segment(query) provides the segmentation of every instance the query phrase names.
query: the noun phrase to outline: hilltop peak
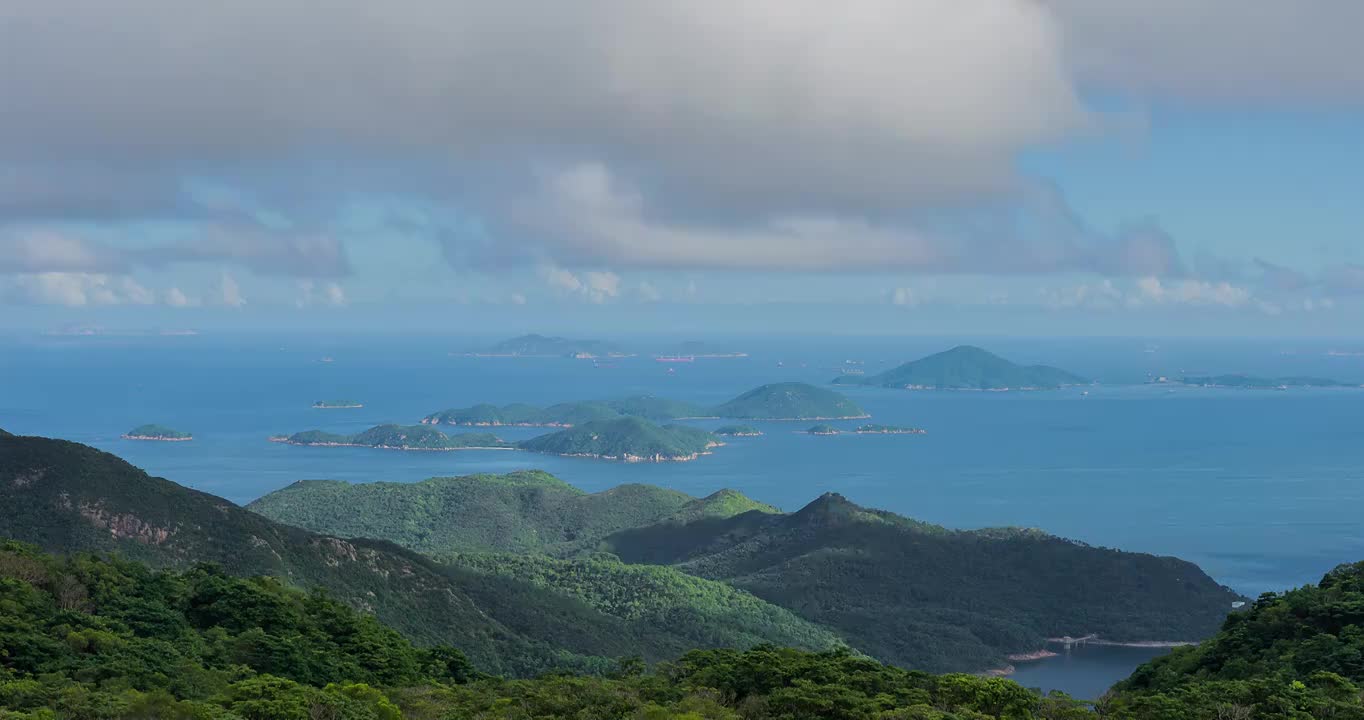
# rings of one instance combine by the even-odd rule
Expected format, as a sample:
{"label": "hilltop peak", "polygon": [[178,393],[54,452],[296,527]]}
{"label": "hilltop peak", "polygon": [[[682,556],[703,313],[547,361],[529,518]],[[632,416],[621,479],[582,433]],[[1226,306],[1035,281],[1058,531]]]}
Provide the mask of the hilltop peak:
{"label": "hilltop peak", "polygon": [[835,379],[834,383],[867,385],[920,390],[1024,390],[1053,389],[1065,386],[1086,383],[1085,379],[1063,370],[1043,365],[1021,366],[978,346],[960,345],[947,350],[905,363],[893,369],[871,376],[843,376]]}
{"label": "hilltop peak", "polygon": [[862,512],[862,508],[849,500],[841,494],[836,492],[826,492],[795,513],[791,517],[801,522],[807,523],[824,524],[834,521],[851,519],[856,513]]}

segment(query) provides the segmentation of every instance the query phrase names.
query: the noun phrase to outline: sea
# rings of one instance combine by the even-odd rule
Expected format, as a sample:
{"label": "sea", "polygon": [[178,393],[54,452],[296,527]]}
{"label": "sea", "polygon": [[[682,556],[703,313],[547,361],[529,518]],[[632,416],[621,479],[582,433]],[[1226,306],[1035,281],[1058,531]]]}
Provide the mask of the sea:
{"label": "sea", "polygon": [[[1198,388],[1147,382],[1155,377],[1200,374],[1316,375],[1364,384],[1364,357],[1358,344],[1320,340],[1231,340],[1122,338],[740,337],[699,338],[716,352],[744,352],[745,358],[699,358],[689,363],[656,363],[651,351],[696,338],[608,337],[640,355],[612,360],[465,357],[498,338],[446,335],[56,335],[0,334],[0,429],[69,439],[115,453],[151,473],[243,504],[301,479],[413,482],[430,477],[540,468],[590,492],[626,483],[650,483],[700,496],[728,487],[789,511],[830,490],[857,503],[958,529],[1025,525],[1094,545],[1180,557],[1197,563],[1216,580],[1250,597],[1316,581],[1335,565],[1364,558],[1364,388],[1263,390]],[[923,427],[926,435],[806,435],[809,423],[761,422],[764,437],[738,438],[692,463],[624,464],[505,451],[407,452],[352,448],[306,448],[267,442],[269,437],[313,428],[348,434],[384,422],[412,424],[433,411],[483,402],[538,404],[650,394],[713,405],[761,384],[786,380],[825,384],[842,374],[872,373],[963,342],[981,345],[1019,362],[1052,364],[1098,380],[1095,385],[1051,391],[941,392],[840,387],[883,424]],[[1090,646],[1019,666],[1014,678],[1026,685],[1092,698],[1163,649]],[[148,422],[193,432],[192,443],[121,441],[121,433]],[[362,409],[318,410],[310,405],[330,398],[362,401]],[[544,429],[499,428],[506,439],[528,438]]]}

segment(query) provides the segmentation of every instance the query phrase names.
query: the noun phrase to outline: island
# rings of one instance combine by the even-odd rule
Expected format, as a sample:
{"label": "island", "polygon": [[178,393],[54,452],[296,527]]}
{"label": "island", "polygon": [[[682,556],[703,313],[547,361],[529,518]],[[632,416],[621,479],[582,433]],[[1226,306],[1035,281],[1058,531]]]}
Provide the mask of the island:
{"label": "island", "polygon": [[870,417],[862,408],[845,396],[831,390],[797,382],[786,382],[760,386],[714,408],[714,415],[718,417],[755,420],[827,420],[858,419]]}
{"label": "island", "polygon": [[748,353],[737,351],[726,348],[716,348],[702,341],[691,340],[683,342],[674,347],[665,349],[657,355],[665,357],[685,357],[707,359],[743,359],[749,357]]}
{"label": "island", "polygon": [[640,417],[624,417],[613,420],[595,421],[520,442],[518,447],[531,452],[629,462],[677,462],[694,460],[722,444],[713,434],[697,428],[677,425],[659,425]]}
{"label": "island", "polygon": [[124,440],[154,441],[177,442],[189,441],[193,439],[192,433],[178,431],[164,426],[153,424],[146,424],[134,428],[121,436]]}
{"label": "island", "polygon": [[865,424],[859,426],[852,432],[858,434],[926,434],[927,431],[921,428],[893,426],[872,424]]}
{"label": "island", "polygon": [[569,402],[543,407],[520,403],[499,406],[485,403],[467,407],[453,408],[430,414],[420,421],[422,425],[449,425],[487,427],[506,426],[567,428],[589,422],[618,419],[624,417],[639,417],[657,422],[688,419],[730,418],[756,420],[812,420],[857,419],[869,417],[866,412],[842,394],[803,383],[792,382],[760,386],[720,405],[712,407],[650,395],[640,395],[611,400]]}
{"label": "island", "polygon": [[1235,374],[1226,374],[1213,376],[1185,376],[1181,382],[1186,385],[1219,388],[1260,389],[1286,389],[1296,387],[1334,388],[1349,387],[1360,387],[1356,384],[1351,384],[1325,378],[1296,376],[1286,377],[1260,377]]}
{"label": "island", "polygon": [[1054,367],[1043,365],[1022,366],[1012,362],[979,347],[963,345],[901,365],[881,373],[870,375],[842,374],[831,381],[836,384],[857,385],[916,390],[1045,390],[1089,383],[1085,378]]}
{"label": "island", "polygon": [[761,431],[751,426],[745,425],[726,425],[713,430],[711,434],[724,437],[755,437],[763,435]]}
{"label": "island", "polygon": [[545,408],[520,403],[501,406],[489,404],[480,404],[464,408],[453,408],[429,415],[420,421],[425,425],[437,425],[441,424],[486,427],[506,426],[567,428],[587,422],[619,418],[621,414],[618,410],[605,403],[593,402],[573,402],[558,404]]}
{"label": "island", "polygon": [[481,351],[465,353],[468,357],[567,357],[589,359],[600,357],[630,357],[614,344],[598,340],[584,340],[534,334],[528,334],[500,342]]}
{"label": "island", "polygon": [[316,402],[311,406],[315,409],[357,409],[365,407],[362,403],[352,400],[321,400]]}
{"label": "island", "polygon": [[808,428],[805,432],[808,434],[813,435],[828,436],[840,434],[840,430],[830,425],[824,424],[819,424]]}
{"label": "island", "polygon": [[386,424],[374,427],[354,435],[344,435],[315,430],[306,431],[284,436],[271,437],[269,441],[291,445],[325,447],[362,447],[380,449],[432,451],[475,450],[514,450],[514,445],[488,433],[468,433],[448,435],[434,428],[420,425],[408,426]]}

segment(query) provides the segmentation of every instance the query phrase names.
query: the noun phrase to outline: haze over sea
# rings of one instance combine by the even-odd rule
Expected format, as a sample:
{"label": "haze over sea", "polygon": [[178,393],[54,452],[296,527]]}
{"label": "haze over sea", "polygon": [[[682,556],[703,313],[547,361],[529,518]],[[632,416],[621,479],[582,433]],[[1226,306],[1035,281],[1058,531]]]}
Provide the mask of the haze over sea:
{"label": "haze over sea", "polygon": [[[764,383],[789,380],[825,384],[845,367],[861,367],[869,374],[967,340],[962,338],[717,338],[712,348],[748,352],[750,357],[664,366],[647,355],[675,340],[618,339],[642,354],[603,366],[564,358],[465,358],[457,353],[486,345],[489,338],[364,336],[69,337],[14,335],[0,340],[0,429],[76,440],[118,454],[149,472],[242,503],[304,478],[410,482],[434,476],[542,468],[589,492],[633,482],[661,485],[699,496],[728,487],[791,511],[830,490],[856,502],[951,527],[1030,526],[1087,543],[1191,559],[1222,583],[1248,595],[1314,582],[1335,564],[1364,558],[1364,389],[1233,390],[1142,385],[1147,376],[1235,372],[1269,375],[1315,375],[1364,382],[1364,359],[1328,342],[969,339],[1018,362],[1045,362],[1100,380],[1099,386],[1040,392],[917,392],[841,387],[882,424],[923,426],[928,435],[813,437],[798,433],[810,423],[758,423],[766,436],[738,439],[693,463],[624,464],[500,451],[434,453],[288,446],[266,442],[270,435],[315,428],[349,433],[385,422],[412,424],[435,410],[484,402],[538,404],[648,394],[712,404]],[[1157,651],[1091,647],[1075,656],[1022,667],[1017,680],[1091,697]],[[191,444],[120,441],[127,428],[156,422],[195,434]],[[314,400],[360,399],[363,410],[314,410]],[[503,438],[518,439],[546,432],[536,428],[497,428]]]}

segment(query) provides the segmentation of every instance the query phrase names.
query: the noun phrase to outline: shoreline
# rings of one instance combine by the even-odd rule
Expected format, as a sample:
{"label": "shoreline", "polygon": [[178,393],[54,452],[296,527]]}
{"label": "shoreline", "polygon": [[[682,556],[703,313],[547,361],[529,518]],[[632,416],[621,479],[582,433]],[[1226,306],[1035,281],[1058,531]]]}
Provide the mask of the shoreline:
{"label": "shoreline", "polygon": [[1046,638],[1045,643],[1050,644],[1057,644],[1062,645],[1087,643],[1100,646],[1115,647],[1148,648],[1171,648],[1198,645],[1197,641],[1173,641],[1153,640],[1131,641],[1115,641],[1103,639],[1093,635],[1081,637],[1074,637]]}
{"label": "shoreline", "polygon": [[478,446],[435,448],[414,447],[410,446],[369,445],[351,443],[307,443],[290,441],[287,437],[270,437],[268,442],[300,447],[349,447],[405,451],[434,452],[450,452],[466,450],[517,450],[520,449],[512,446]]}
{"label": "shoreline", "polygon": [[171,437],[149,436],[131,435],[125,434],[120,436],[123,440],[144,441],[175,442],[185,442],[193,440],[193,437]]}
{"label": "shoreline", "polygon": [[[1019,670],[1013,663],[1032,663],[1060,656],[1065,654],[1044,648],[1026,653],[1018,653],[1006,655],[1007,664],[1001,667],[986,669],[973,674],[991,677],[1008,677]],[[1168,649],[1196,645],[1194,641],[1164,641],[1156,640],[1134,641],[1117,641],[1103,640],[1096,637],[1087,637],[1083,638],[1068,638],[1073,642],[1081,640],[1085,643],[1098,646],[1156,649]],[[1066,644],[1066,638],[1047,638],[1043,641],[1048,645],[1059,645]]]}

